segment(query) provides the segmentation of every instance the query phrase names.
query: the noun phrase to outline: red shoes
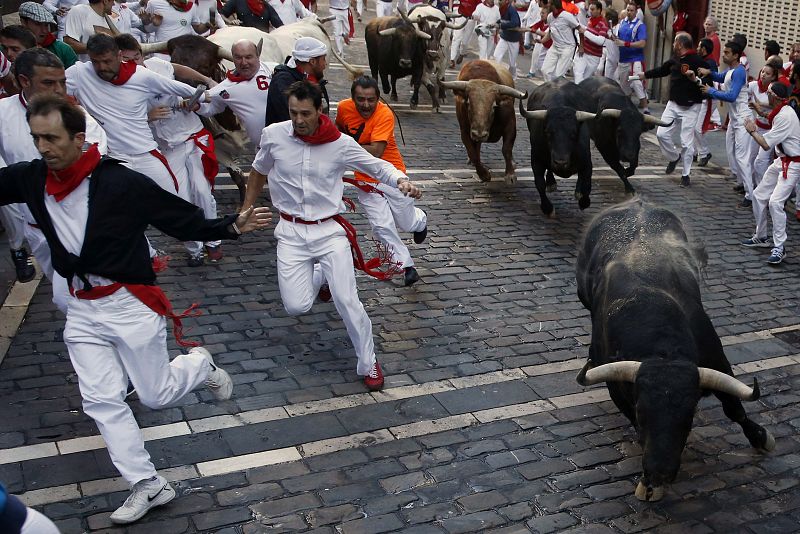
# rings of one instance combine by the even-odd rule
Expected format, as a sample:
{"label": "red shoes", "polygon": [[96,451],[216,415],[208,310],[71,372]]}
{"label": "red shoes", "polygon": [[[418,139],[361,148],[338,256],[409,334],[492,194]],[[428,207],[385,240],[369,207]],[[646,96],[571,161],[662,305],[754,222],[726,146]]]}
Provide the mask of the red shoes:
{"label": "red shoes", "polygon": [[384,384],[384,377],[380,366],[378,362],[376,361],[369,373],[364,377],[364,383],[367,388],[371,391],[378,391],[382,389]]}

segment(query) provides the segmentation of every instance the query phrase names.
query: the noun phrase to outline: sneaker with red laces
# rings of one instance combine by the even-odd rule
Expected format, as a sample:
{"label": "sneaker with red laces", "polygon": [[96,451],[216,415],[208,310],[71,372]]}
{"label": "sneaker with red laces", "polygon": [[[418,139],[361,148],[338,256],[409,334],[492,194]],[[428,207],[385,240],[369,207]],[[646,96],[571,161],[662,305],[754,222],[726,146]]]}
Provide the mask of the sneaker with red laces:
{"label": "sneaker with red laces", "polygon": [[367,388],[371,391],[378,391],[382,389],[384,384],[384,379],[380,364],[376,361],[369,373],[364,377],[364,383]]}
{"label": "sneaker with red laces", "polygon": [[221,245],[216,246],[205,246],[208,261],[212,263],[216,263],[222,260],[223,256]]}

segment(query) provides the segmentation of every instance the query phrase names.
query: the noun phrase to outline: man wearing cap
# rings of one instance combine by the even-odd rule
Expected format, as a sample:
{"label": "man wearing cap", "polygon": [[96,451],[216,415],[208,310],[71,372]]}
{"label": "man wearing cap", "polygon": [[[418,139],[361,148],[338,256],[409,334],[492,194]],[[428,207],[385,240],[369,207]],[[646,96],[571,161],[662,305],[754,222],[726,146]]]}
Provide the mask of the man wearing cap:
{"label": "man wearing cap", "polygon": [[47,49],[54,53],[61,61],[66,69],[78,61],[77,55],[73,49],[68,45],[56,39],[55,35],[52,31],[52,27],[55,23],[52,14],[41,4],[31,1],[20,4],[19,13],[21,24],[29,29],[35,36],[37,41],[37,45]]}
{"label": "man wearing cap", "polygon": [[[311,307],[324,279],[328,281],[335,306],[343,320],[358,359],[356,373],[363,377],[365,386],[372,391],[382,389],[384,382],[382,371],[376,359],[371,322],[358,295],[353,265],[373,276],[378,276],[364,260],[354,235],[355,229],[340,215],[344,211],[342,175],[348,170],[358,170],[413,198],[421,197],[419,189],[399,170],[390,163],[374,157],[349,136],[343,135],[323,112],[320,86],[302,79],[289,87],[287,97],[291,120],[274,124],[264,129],[248,181],[244,209],[251,209],[263,193],[263,187],[268,178],[271,203],[279,210],[280,218],[274,232],[277,242],[277,275],[282,301],[288,313],[294,315],[307,312]],[[320,270],[313,269],[317,262]]]}
{"label": "man wearing cap", "polygon": [[268,95],[272,93],[271,88],[273,75],[268,66],[260,61],[260,49],[251,41],[243,39],[236,42],[231,48],[235,70],[227,72],[225,79],[209,91],[211,101],[209,105],[201,107],[198,113],[205,116],[212,116],[222,112],[227,106],[231,109],[243,125],[252,144],[256,146],[260,139],[264,123],[266,106]]}
{"label": "man wearing cap", "polygon": [[327,63],[326,56],[328,51],[326,45],[312,37],[301,37],[295,43],[291,57],[286,65],[279,65],[274,68],[271,84],[272,90],[268,93],[265,125],[268,126],[274,123],[289,120],[288,100],[284,93],[294,82],[306,79],[318,85],[321,89],[323,101],[323,113],[329,114],[330,100],[325,86],[328,82],[323,77]]}

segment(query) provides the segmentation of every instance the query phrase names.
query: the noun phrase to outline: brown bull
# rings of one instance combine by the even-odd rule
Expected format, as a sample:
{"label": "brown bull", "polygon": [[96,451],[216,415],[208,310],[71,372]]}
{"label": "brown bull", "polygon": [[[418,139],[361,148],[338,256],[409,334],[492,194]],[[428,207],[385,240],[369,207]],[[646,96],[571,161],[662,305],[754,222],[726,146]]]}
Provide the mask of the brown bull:
{"label": "brown bull", "polygon": [[456,113],[460,128],[461,138],[466,149],[471,164],[475,165],[480,181],[491,181],[492,175],[488,168],[480,162],[480,147],[483,142],[496,142],[503,138],[502,152],[506,163],[505,182],[512,185],[516,180],[512,151],[516,137],[516,118],[514,106],[514,98],[525,99],[527,94],[515,89],[513,79],[506,66],[489,60],[476,60],[467,63],[463,66],[456,81],[441,83],[444,87],[453,90],[456,97]]}

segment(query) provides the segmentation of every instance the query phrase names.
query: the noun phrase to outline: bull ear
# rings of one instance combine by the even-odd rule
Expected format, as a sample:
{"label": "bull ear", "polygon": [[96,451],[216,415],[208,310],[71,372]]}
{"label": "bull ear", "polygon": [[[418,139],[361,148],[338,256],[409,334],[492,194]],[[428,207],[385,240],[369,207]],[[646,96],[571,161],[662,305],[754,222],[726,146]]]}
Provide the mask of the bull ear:
{"label": "bull ear", "polygon": [[261,38],[258,43],[256,47],[259,58],[261,57],[263,46],[264,39],[262,38]]}

